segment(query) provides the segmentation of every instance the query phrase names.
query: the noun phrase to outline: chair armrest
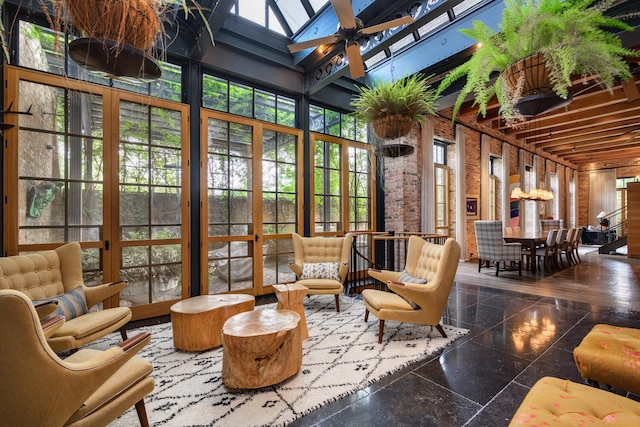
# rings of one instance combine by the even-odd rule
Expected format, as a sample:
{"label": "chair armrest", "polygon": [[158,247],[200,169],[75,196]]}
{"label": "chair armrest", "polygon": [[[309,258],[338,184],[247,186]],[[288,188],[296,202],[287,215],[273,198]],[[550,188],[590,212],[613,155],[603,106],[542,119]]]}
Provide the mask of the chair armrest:
{"label": "chair armrest", "polygon": [[127,281],[121,281],[117,282],[106,283],[101,285],[95,286],[84,286],[83,289],[84,289],[87,302],[87,307],[90,308],[96,304],[114,296],[119,294],[121,290],[122,290],[128,285]]}
{"label": "chair armrest", "polygon": [[54,300],[48,301],[42,301],[34,303],[34,307],[36,310],[38,316],[41,320],[46,317],[50,315],[56,311],[58,305],[58,301]]}
{"label": "chair armrest", "polygon": [[151,332],[144,332],[136,335],[124,341],[118,345],[125,352],[133,351],[135,354],[150,342]]}
{"label": "chair armrest", "polygon": [[302,273],[302,265],[297,264],[292,262],[289,262],[288,265],[290,269],[294,272],[297,278],[301,277]]}
{"label": "chair armrest", "polygon": [[405,283],[391,280],[387,282],[388,288],[393,292],[399,295],[407,298],[415,302],[422,307],[432,294],[437,290],[439,283],[437,280],[432,281],[425,284],[421,284]]}
{"label": "chair armrest", "polygon": [[41,325],[45,338],[49,338],[63,325],[65,321],[65,317],[61,315],[56,315],[58,316],[54,316],[43,322],[41,322]]}
{"label": "chair armrest", "polygon": [[398,280],[402,272],[398,272],[387,270],[369,269],[367,272],[369,276],[383,283],[387,283],[389,281],[398,281]]}

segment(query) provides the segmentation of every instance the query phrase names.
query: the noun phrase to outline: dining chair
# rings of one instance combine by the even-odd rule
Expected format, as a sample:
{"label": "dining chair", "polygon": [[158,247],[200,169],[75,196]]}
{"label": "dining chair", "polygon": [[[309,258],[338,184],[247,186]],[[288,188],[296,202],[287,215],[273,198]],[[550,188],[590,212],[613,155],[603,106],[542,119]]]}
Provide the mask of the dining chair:
{"label": "dining chair", "polygon": [[474,222],[478,252],[478,272],[480,272],[482,266],[485,262],[490,266],[491,261],[496,263],[496,276],[498,276],[501,262],[505,263],[505,269],[507,262],[517,263],[518,267],[519,275],[522,275],[522,260],[521,251],[522,247],[521,243],[506,243],[503,238],[502,229],[502,221],[481,220]]}
{"label": "dining chair", "polygon": [[581,263],[581,259],[579,256],[579,246],[581,242],[581,238],[583,233],[583,228],[578,228],[577,231],[572,247],[573,252],[573,256],[577,261],[577,263]]}
{"label": "dining chair", "polygon": [[558,230],[549,230],[546,241],[544,247],[544,253],[537,253],[537,258],[539,258],[544,264],[545,271],[548,273],[553,273],[554,265],[555,248],[558,234]]}
{"label": "dining chair", "polygon": [[540,228],[542,233],[547,232],[553,229],[562,229],[563,227],[563,220],[540,220]]}
{"label": "dining chair", "polygon": [[573,252],[573,247],[576,235],[578,231],[575,227],[568,230],[566,239],[561,248],[560,249],[560,255],[564,254],[568,264],[570,266],[577,263],[572,256]]}
{"label": "dining chair", "polygon": [[558,270],[561,268],[565,268],[561,255],[562,253],[562,249],[566,241],[568,229],[560,229],[558,232],[554,253],[554,262]]}

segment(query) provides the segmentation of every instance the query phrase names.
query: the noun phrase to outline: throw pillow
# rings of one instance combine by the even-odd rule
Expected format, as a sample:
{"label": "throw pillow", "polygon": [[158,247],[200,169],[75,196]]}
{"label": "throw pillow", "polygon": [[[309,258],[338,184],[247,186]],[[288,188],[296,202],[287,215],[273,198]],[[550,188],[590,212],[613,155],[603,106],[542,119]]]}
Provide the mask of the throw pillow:
{"label": "throw pillow", "polygon": [[324,263],[303,263],[302,274],[300,279],[330,279],[340,281],[340,276],[339,272],[340,262],[326,262]]}
{"label": "throw pillow", "polygon": [[[405,268],[401,274],[398,281],[405,283],[422,284],[426,284],[428,279],[422,279],[414,276],[408,273]],[[406,301],[410,303],[415,310],[421,309],[416,303],[405,297],[403,297]]]}
{"label": "throw pillow", "polygon": [[58,305],[56,311],[50,316],[57,315],[63,315],[67,321],[79,316],[88,312],[85,294],[81,285],[62,295],[52,297],[38,301],[34,301],[34,304],[39,303],[53,301],[57,301]]}
{"label": "throw pillow", "polygon": [[408,283],[423,284],[427,284],[427,279],[422,279],[414,276],[408,273],[405,268],[401,274],[399,278],[400,283],[401,282]]}

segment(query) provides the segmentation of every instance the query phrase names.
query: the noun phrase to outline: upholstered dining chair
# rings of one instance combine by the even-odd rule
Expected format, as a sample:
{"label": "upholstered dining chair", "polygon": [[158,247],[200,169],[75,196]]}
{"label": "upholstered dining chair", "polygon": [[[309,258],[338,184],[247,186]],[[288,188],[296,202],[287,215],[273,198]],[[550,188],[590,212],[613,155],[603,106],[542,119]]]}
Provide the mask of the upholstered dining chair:
{"label": "upholstered dining chair", "polygon": [[557,236],[556,241],[554,259],[555,264],[557,269],[565,268],[564,264],[562,260],[562,252],[563,248],[566,243],[568,230],[566,229],[560,229]]}
{"label": "upholstered dining chair", "polygon": [[521,243],[505,243],[502,232],[502,221],[492,221],[483,220],[474,222],[478,252],[478,271],[479,273],[484,262],[488,263],[495,262],[496,266],[496,277],[500,269],[500,263],[505,262],[505,268],[507,262],[517,263],[519,274],[522,275],[522,255],[521,253],[522,247]]}
{"label": "upholstered dining chair", "polygon": [[577,232],[574,241],[572,245],[573,257],[576,261],[576,263],[581,263],[581,259],[579,255],[579,248],[581,241],[581,239],[584,229],[581,227],[577,229]]}
{"label": "upholstered dining chair", "polygon": [[369,289],[365,289],[362,293],[363,300],[365,305],[365,321],[366,323],[370,312],[379,319],[378,343],[382,343],[385,320],[404,322],[435,326],[442,336],[447,337],[439,322],[444,312],[459,262],[461,247],[454,239],[448,238],[443,245],[434,244],[416,236],[410,236],[407,249],[405,269],[401,272],[369,269],[368,274],[375,279],[386,283],[391,292]]}
{"label": "upholstered dining chair", "polygon": [[553,229],[562,229],[563,227],[563,220],[540,220],[540,226],[541,232],[545,233]]}
{"label": "upholstered dining chair", "polygon": [[303,285],[309,289],[308,295],[335,294],[336,311],[340,312],[339,296],[344,290],[344,282],[349,271],[349,264],[353,235],[349,232],[343,237],[304,237],[294,232],[292,236],[295,260],[288,265],[296,275],[297,279],[296,283]]}
{"label": "upholstered dining chair", "polygon": [[547,238],[544,247],[544,252],[535,254],[543,262],[545,271],[548,273],[553,273],[556,267],[554,261],[555,252],[558,230],[550,230],[547,235]]}
{"label": "upholstered dining chair", "polygon": [[563,254],[567,262],[568,266],[571,266],[571,264],[576,264],[577,262],[573,257],[573,247],[575,240],[576,235],[578,232],[578,228],[572,228],[568,229],[565,241],[560,248],[560,252],[559,256],[562,257]]}
{"label": "upholstered dining chair", "polygon": [[150,363],[133,356],[150,341],[150,333],[139,334],[105,351],[82,349],[63,360],[51,349],[46,339],[50,329],[57,329],[64,321],[64,316],[57,316],[44,323],[44,330],[34,306],[25,294],[14,290],[0,290],[0,340],[2,347],[0,354],[0,418],[2,426],[105,426],[131,407],[135,405],[141,425],[149,426],[143,400],[154,388],[154,381],[151,375],[153,368]]}

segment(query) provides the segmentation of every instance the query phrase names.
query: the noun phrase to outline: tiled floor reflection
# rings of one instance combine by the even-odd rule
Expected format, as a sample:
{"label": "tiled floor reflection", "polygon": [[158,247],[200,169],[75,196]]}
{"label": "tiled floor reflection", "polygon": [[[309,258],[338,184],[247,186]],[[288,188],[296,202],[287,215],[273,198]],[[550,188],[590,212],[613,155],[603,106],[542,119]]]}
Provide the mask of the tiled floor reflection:
{"label": "tiled floor reflection", "polygon": [[[439,357],[420,363],[391,376],[354,395],[325,406],[293,423],[292,426],[383,426],[392,425],[453,427],[458,426],[506,427],[530,387],[541,377],[548,375],[583,382],[574,364],[572,352],[587,332],[598,322],[640,328],[640,313],[626,309],[599,306],[570,300],[474,285],[466,275],[464,281],[457,281],[451,293],[444,323],[470,329],[470,333],[442,351]],[[621,268],[614,259],[611,270],[613,277],[620,270],[632,275],[609,283],[635,283],[637,266],[631,259],[631,272]],[[592,287],[601,278],[580,274],[576,286],[586,283]],[[603,269],[602,260],[597,259],[598,268]],[[626,394],[620,390],[613,390],[619,394]],[[637,294],[640,289],[634,289],[633,294]]]}

